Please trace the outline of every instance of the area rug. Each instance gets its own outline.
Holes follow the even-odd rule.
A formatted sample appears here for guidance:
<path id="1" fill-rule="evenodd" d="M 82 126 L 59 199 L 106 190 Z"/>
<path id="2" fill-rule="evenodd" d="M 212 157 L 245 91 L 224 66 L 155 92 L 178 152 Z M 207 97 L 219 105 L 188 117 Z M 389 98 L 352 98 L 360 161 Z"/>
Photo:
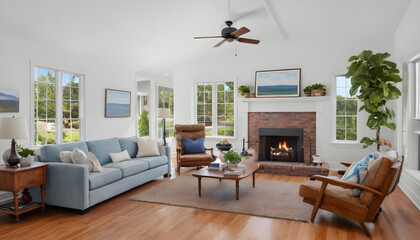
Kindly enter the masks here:
<path id="1" fill-rule="evenodd" d="M 309 222 L 312 209 L 312 206 L 302 202 L 302 198 L 298 194 L 300 183 L 273 181 L 256 180 L 256 187 L 252 188 L 252 179 L 244 179 L 240 181 L 239 194 L 239 200 L 236 200 L 235 181 L 229 180 L 222 180 L 207 178 L 202 178 L 202 193 L 200 198 L 198 195 L 198 179 L 189 175 L 185 175 L 161 183 L 130 198 L 130 200 L 172 205 L 221 211 L 258 216 L 293 220 L 305 222 Z"/>

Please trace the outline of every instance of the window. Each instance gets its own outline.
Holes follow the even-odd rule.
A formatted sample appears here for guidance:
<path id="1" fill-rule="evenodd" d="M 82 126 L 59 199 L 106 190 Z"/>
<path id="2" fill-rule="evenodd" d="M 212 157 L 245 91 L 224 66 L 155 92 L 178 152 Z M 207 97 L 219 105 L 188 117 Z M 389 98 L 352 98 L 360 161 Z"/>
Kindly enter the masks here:
<path id="1" fill-rule="evenodd" d="M 33 87 L 34 91 L 33 100 L 33 122 L 34 122 L 32 134 L 33 134 L 33 145 L 39 145 L 51 144 L 80 141 L 81 140 L 80 129 L 80 86 L 82 75 L 38 67 L 34 67 L 34 74 Z"/>
<path id="2" fill-rule="evenodd" d="M 416 105 L 415 117 L 416 119 L 420 119 L 420 59 L 419 59 L 415 62 L 414 63 L 414 68 L 415 74 L 414 79 L 415 77 L 416 91 L 416 98 L 415 107 Z M 420 165 L 419 166 L 420 168 Z"/>
<path id="3" fill-rule="evenodd" d="M 355 141 L 358 139 L 357 130 L 357 121 L 358 101 L 356 96 L 351 97 L 349 93 L 351 86 L 351 80 L 342 76 L 336 76 L 336 106 L 335 129 L 335 140 L 346 141 Z"/>
<path id="4" fill-rule="evenodd" d="M 147 103 L 148 96 L 146 95 L 139 95 L 137 96 L 138 106 L 138 124 L 139 136 L 143 137 L 145 136 L 149 136 L 149 120 L 148 101 Z"/>
<path id="5" fill-rule="evenodd" d="M 216 82 L 214 83 L 197 83 L 196 90 L 196 122 L 205 124 L 206 128 L 206 136 L 235 136 L 234 123 L 234 117 L 235 113 L 234 108 L 234 82 Z"/>
<path id="6" fill-rule="evenodd" d="M 170 116 L 169 118 L 165 118 L 165 138 L 174 136 L 174 124 L 173 120 L 174 108 L 173 103 L 174 105 L 174 97 L 173 88 L 166 87 L 162 86 L 158 86 L 158 108 L 169 108 L 170 110 Z M 162 118 L 157 118 L 158 124 L 157 123 L 158 129 L 158 136 L 162 136 Z"/>

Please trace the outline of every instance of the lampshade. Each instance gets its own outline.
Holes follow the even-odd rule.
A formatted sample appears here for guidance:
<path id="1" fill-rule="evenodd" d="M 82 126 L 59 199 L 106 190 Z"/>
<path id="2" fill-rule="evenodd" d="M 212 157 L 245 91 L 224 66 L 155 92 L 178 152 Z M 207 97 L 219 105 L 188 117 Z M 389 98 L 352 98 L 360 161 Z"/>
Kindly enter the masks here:
<path id="1" fill-rule="evenodd" d="M 168 108 L 158 108 L 157 115 L 158 118 L 170 118 L 170 109 Z"/>
<path id="2" fill-rule="evenodd" d="M 29 138 L 29 133 L 26 118 L 18 117 L 13 117 L 9 118 L 2 118 L 0 121 L 0 138 L 3 139 L 25 139 Z"/>

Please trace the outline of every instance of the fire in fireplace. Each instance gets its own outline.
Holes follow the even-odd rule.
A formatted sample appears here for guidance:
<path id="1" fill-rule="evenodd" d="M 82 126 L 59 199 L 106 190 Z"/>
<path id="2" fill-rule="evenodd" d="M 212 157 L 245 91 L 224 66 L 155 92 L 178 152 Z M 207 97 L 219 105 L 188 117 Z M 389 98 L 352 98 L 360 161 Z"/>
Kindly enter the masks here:
<path id="1" fill-rule="evenodd" d="M 272 161 L 283 161 L 290 162 L 295 161 L 296 157 L 296 153 L 294 148 L 291 147 L 289 148 L 286 141 L 283 141 L 283 145 L 281 141 L 280 143 L 279 141 L 278 148 L 272 147 L 270 147 L 270 157 Z"/>
<path id="2" fill-rule="evenodd" d="M 303 129 L 299 128 L 259 128 L 259 138 L 258 161 L 270 161 L 293 162 L 304 162 L 303 145 Z"/>

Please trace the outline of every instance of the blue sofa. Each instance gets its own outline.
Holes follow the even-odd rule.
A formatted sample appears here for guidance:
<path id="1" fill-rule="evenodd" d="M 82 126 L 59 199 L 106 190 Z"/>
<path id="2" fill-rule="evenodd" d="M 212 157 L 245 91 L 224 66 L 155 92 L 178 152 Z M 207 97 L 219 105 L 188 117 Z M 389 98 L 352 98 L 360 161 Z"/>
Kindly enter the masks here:
<path id="1" fill-rule="evenodd" d="M 56 206 L 79 210 L 82 214 L 87 213 L 90 207 L 124 192 L 162 176 L 169 176 L 171 171 L 170 148 L 166 146 L 158 145 L 160 156 L 142 157 L 138 158 L 136 157 L 138 149 L 136 140 L 136 136 L 127 138 L 114 138 L 102 140 L 79 142 L 56 145 L 47 145 L 40 148 L 40 155 L 37 155 L 35 160 L 49 163 L 47 170 L 47 182 L 45 194 L 45 198 L 46 204 Z M 97 157 L 103 168 L 103 172 L 89 172 L 88 165 L 62 163 L 59 157 L 60 151 L 71 151 L 76 147 L 87 153 L 91 152 Z M 113 163 L 108 153 L 120 152 L 126 150 L 132 159 L 120 162 Z M 40 201 L 41 199 L 39 186 L 29 189 L 31 195 L 34 201 Z"/>

